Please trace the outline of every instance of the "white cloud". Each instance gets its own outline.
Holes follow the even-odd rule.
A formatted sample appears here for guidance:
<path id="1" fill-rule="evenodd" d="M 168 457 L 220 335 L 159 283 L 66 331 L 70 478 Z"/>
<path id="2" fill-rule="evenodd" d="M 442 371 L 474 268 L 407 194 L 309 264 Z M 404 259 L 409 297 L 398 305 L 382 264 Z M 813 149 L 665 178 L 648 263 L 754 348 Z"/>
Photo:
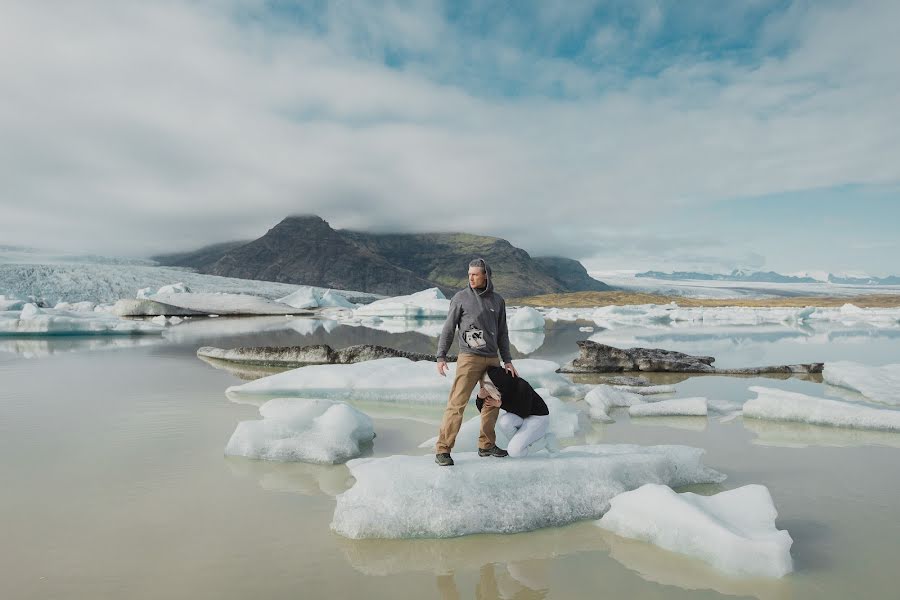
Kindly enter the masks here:
<path id="1" fill-rule="evenodd" d="M 255 3 L 110 2 L 42 3 L 6 2 L 0 22 L 0 194 L 1 242 L 133 255 L 259 235 L 288 213 L 319 213 L 335 226 L 387 230 L 461 230 L 507 236 L 527 249 L 576 251 L 561 241 L 586 239 L 597 224 L 626 231 L 652 219 L 659 207 L 691 209 L 696 203 L 853 183 L 872 184 L 900 181 L 900 139 L 895 118 L 900 79 L 892 62 L 900 49 L 890 28 L 900 16 L 896 2 L 818 8 L 779 17 L 766 28 L 765 44 L 778 45 L 791 38 L 790 52 L 751 64 L 680 59 L 656 76 L 625 80 L 618 71 L 595 71 L 492 40 L 454 40 L 434 4 L 377 9 L 364 4 L 332 4 L 323 36 L 283 23 L 236 21 L 230 9 Z M 566 92 L 564 101 L 540 95 L 503 96 L 449 83 L 448 71 L 456 69 L 459 80 L 478 82 L 478 58 L 529 75 L 539 91 L 557 84 Z M 394 71 L 381 63 L 385 48 L 398 42 L 430 59 Z M 650 4 L 645 14 L 647 28 L 659 28 L 667 16 Z M 609 44 L 613 31 L 596 41 Z"/>

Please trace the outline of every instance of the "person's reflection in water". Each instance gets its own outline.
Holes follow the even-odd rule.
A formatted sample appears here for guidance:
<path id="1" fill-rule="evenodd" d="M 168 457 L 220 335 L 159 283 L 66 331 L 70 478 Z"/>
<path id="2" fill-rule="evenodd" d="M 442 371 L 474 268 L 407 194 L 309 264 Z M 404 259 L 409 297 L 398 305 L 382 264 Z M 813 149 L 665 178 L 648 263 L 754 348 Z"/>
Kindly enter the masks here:
<path id="1" fill-rule="evenodd" d="M 548 591 L 545 584 L 544 570 L 537 565 L 537 571 L 532 571 L 529 567 L 527 577 L 524 569 L 526 563 L 512 563 L 506 565 L 509 577 L 501 586 L 496 573 L 494 564 L 486 564 L 481 567 L 479 573 L 479 580 L 475 590 L 475 596 L 477 600 L 541 600 L 546 598 Z M 436 575 L 436 581 L 441 600 L 459 600 L 459 595 L 453 574 Z M 543 589 L 536 589 L 530 586 L 538 586 Z"/>

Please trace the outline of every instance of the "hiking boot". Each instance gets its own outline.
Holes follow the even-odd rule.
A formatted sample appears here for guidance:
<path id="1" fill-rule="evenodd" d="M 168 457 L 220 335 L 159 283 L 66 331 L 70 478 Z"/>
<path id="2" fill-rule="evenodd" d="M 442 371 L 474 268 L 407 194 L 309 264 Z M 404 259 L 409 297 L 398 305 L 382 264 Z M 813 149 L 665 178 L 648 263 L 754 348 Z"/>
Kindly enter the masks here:
<path id="1" fill-rule="evenodd" d="M 508 452 L 495 445 L 490 448 L 485 449 L 479 448 L 478 453 L 479 457 L 508 457 Z"/>
<path id="2" fill-rule="evenodd" d="M 454 462 L 449 453 L 439 453 L 435 455 L 435 462 L 440 466 L 453 466 Z"/>

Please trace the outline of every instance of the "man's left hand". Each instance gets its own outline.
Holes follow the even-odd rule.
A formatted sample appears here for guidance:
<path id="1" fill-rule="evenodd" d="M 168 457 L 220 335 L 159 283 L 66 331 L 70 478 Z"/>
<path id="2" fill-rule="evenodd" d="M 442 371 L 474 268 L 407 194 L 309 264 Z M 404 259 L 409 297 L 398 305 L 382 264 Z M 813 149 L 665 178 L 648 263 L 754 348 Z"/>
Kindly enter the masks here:
<path id="1" fill-rule="evenodd" d="M 509 362 L 504 364 L 504 367 L 509 373 L 511 375 L 514 377 L 518 377 L 519 376 L 517 371 L 512 363 L 513 362 Z"/>

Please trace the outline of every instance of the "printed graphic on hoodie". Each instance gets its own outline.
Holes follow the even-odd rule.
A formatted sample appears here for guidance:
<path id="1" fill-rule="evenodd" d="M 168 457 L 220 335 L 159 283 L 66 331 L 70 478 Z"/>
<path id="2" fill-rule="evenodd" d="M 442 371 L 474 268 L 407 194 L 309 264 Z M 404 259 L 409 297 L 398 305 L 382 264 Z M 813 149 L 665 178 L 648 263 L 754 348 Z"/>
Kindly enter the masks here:
<path id="1" fill-rule="evenodd" d="M 479 329 L 473 324 L 463 333 L 463 338 L 468 347 L 474 349 L 480 349 L 486 346 L 483 330 Z"/>

